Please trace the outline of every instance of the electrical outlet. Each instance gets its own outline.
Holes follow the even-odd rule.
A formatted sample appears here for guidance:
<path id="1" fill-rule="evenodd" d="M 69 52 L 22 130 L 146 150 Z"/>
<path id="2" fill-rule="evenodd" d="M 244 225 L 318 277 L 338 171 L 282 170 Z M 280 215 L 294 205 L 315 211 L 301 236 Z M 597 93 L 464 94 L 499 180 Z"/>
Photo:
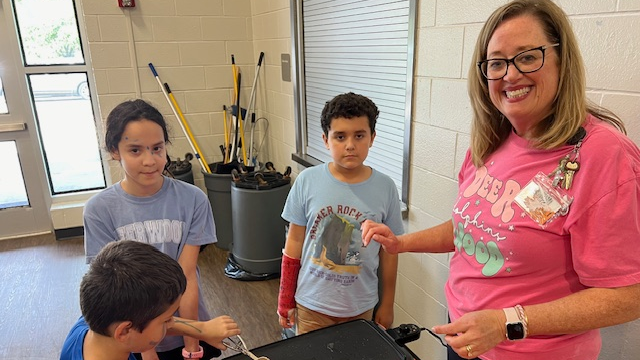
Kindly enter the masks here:
<path id="1" fill-rule="evenodd" d="M 118 0 L 118 6 L 122 8 L 127 7 L 135 7 L 135 0 Z"/>

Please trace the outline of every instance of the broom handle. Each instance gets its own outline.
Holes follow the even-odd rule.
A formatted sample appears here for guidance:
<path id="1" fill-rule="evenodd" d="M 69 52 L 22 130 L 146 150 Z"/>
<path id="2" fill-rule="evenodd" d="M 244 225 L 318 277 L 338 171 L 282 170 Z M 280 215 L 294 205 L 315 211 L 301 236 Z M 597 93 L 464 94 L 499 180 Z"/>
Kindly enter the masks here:
<path id="1" fill-rule="evenodd" d="M 186 132 L 178 114 L 173 105 L 165 88 L 162 83 L 156 70 L 152 63 L 148 63 L 149 66 L 155 78 L 158 83 L 163 94 L 174 114 L 178 120 L 181 126 L 183 131 L 184 131 L 190 146 L 196 157 L 200 163 L 203 169 L 209 173 L 211 172 L 208 166 L 197 150 Z"/>

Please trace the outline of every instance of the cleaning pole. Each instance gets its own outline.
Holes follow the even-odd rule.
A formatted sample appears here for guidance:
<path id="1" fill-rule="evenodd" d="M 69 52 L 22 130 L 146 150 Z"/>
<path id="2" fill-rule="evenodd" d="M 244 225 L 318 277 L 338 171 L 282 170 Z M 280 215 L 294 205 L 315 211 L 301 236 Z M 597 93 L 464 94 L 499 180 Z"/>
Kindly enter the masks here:
<path id="1" fill-rule="evenodd" d="M 250 143 L 249 144 L 249 160 L 254 167 L 258 164 L 254 162 L 253 155 L 253 142 L 255 127 L 255 95 L 257 86 L 257 82 L 259 75 L 259 73 L 264 56 L 264 52 L 261 52 L 259 58 L 258 62 L 256 66 L 254 79 L 251 91 L 248 110 L 247 114 L 251 117 Z"/>
<path id="2" fill-rule="evenodd" d="M 169 84 L 164 82 L 165 88 L 172 103 L 176 112 L 178 113 L 181 124 L 183 130 L 187 135 L 197 152 L 197 153 L 201 154 L 202 153 L 194 136 L 175 98 L 170 89 Z M 212 173 L 206 161 L 204 161 L 204 157 L 202 157 L 203 162 L 205 166 L 204 168 L 207 173 Z"/>
<path id="3" fill-rule="evenodd" d="M 163 94 L 165 98 L 179 122 L 180 126 L 187 137 L 187 139 L 191 148 L 202 167 L 207 173 L 211 173 L 210 169 L 207 163 L 201 155 L 192 141 L 192 139 L 187 132 L 182 122 L 182 118 L 178 114 L 172 103 L 168 93 L 162 82 L 159 77 L 159 76 L 152 63 L 147 64 L 150 68 L 155 78 L 158 83 Z"/>

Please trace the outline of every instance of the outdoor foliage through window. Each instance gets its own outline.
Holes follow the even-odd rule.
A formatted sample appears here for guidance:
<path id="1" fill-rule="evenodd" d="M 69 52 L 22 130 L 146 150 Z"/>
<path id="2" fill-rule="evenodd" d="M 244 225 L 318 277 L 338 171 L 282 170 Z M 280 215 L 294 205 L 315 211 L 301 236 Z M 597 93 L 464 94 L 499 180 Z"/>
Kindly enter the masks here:
<path id="1" fill-rule="evenodd" d="M 80 64 L 84 63 L 81 49 L 76 16 L 72 1 L 68 0 L 16 0 L 15 3 L 17 19 L 24 52 L 25 62 L 28 65 Z"/>

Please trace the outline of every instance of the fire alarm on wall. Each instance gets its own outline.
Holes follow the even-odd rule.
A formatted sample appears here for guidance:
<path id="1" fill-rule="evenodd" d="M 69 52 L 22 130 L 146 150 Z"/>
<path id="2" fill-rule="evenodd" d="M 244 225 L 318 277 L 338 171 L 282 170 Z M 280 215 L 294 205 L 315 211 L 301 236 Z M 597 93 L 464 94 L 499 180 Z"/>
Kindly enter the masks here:
<path id="1" fill-rule="evenodd" d="M 118 6 L 121 7 L 135 7 L 135 0 L 118 0 Z"/>

